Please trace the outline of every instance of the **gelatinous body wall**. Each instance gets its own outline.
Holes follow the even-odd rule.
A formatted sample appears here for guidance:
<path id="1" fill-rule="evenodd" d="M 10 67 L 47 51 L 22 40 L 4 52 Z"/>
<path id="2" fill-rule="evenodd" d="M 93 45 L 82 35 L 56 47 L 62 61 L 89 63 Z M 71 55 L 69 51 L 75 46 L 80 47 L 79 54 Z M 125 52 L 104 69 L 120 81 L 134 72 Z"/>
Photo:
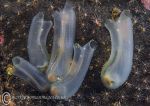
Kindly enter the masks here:
<path id="1" fill-rule="evenodd" d="M 73 48 L 74 40 L 75 30 L 76 20 L 75 13 L 72 6 L 67 2 L 65 5 L 64 9 L 58 12 L 59 11 L 55 11 L 53 14 L 54 20 L 54 36 L 52 52 L 50 61 L 48 69 L 49 77 L 53 76 L 54 73 L 58 75 L 56 76 L 63 77 L 67 72 L 69 67 L 72 60 Z"/>
<path id="2" fill-rule="evenodd" d="M 54 19 L 54 38 L 51 57 L 49 62 L 48 54 L 46 48 L 46 44 L 47 36 L 52 24 L 51 21 L 43 21 L 44 17 L 43 13 L 39 13 L 33 18 L 29 33 L 28 41 L 28 45 L 27 45 L 30 63 L 18 56 L 13 58 L 13 60 L 12 60 L 16 70 L 15 70 L 14 74 L 19 77 L 31 83 L 36 86 L 36 87 L 42 91 L 48 90 L 49 88 L 52 94 L 52 95 L 63 96 L 66 98 L 70 97 L 76 93 L 80 86 L 85 76 L 92 58 L 94 50 L 95 50 L 96 46 L 96 42 L 93 40 L 89 41 L 87 44 L 82 47 L 78 44 L 74 45 L 74 40 L 76 21 L 75 13 L 71 4 L 67 2 L 65 5 L 64 9 L 59 11 L 55 11 L 53 15 Z M 41 69 L 45 69 L 44 72 L 41 72 Z M 48 68 L 46 70 L 46 66 L 49 64 Z"/>
<path id="3" fill-rule="evenodd" d="M 105 24 L 106 28 L 109 30 L 111 37 L 112 46 L 111 55 L 107 63 L 105 64 L 101 73 L 101 77 L 104 84 L 107 88 L 114 89 L 120 87 L 127 79 L 131 71 L 132 64 L 133 52 L 133 30 L 132 26 L 131 14 L 128 12 L 130 11 L 123 11 L 120 16 L 118 20 L 115 22 L 112 20 L 108 20 Z"/>
<path id="4" fill-rule="evenodd" d="M 29 33 L 28 43 L 27 45 L 29 58 L 31 63 L 32 64 L 38 68 L 43 68 L 47 66 L 48 64 L 48 53 L 46 47 L 46 41 L 48 33 L 52 25 L 52 22 L 50 21 L 44 21 L 44 14 L 41 12 L 39 13 L 35 16 L 34 17 L 32 21 L 32 22 Z"/>

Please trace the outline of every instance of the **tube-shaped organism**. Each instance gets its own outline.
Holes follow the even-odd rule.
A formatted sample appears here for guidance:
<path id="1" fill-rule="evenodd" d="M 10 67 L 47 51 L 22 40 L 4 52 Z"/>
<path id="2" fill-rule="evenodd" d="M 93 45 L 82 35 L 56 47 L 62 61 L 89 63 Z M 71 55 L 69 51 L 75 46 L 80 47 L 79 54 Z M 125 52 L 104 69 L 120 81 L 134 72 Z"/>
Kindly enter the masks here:
<path id="1" fill-rule="evenodd" d="M 74 46 L 75 54 L 74 52 L 74 57 L 72 61 L 71 68 L 70 66 L 69 72 L 66 77 L 62 80 L 53 84 L 52 83 L 51 90 L 51 94 L 57 96 L 55 95 L 60 96 L 67 98 L 71 97 L 72 96 L 76 93 L 80 86 L 82 82 L 83 81 L 87 71 L 93 55 L 93 53 L 96 47 L 96 42 L 93 40 L 91 40 L 91 41 L 82 47 L 81 48 L 78 44 L 78 46 Z"/>
<path id="2" fill-rule="evenodd" d="M 31 63 L 32 64 L 36 67 L 41 69 L 46 67 L 48 64 L 48 53 L 46 49 L 46 41 L 48 33 L 52 25 L 52 22 L 50 21 L 44 21 L 44 14 L 41 12 L 40 12 L 33 18 L 32 23 L 30 29 L 28 38 L 28 42 L 27 46 L 28 50 L 29 59 Z"/>
<path id="3" fill-rule="evenodd" d="M 49 87 L 49 83 L 46 77 L 43 73 L 39 72 L 38 69 L 31 64 L 29 62 L 18 56 L 17 56 L 13 58 L 12 61 L 15 68 L 14 75 L 18 76 L 19 78 L 24 79 L 24 80 L 29 82 L 33 84 L 37 88 L 42 91 L 46 91 Z"/>
<path id="4" fill-rule="evenodd" d="M 56 80 L 56 76 L 62 78 L 67 73 L 68 69 L 70 66 L 72 60 L 73 48 L 74 41 L 75 29 L 75 25 L 76 20 L 75 13 L 73 9 L 73 8 L 70 3 L 66 2 L 65 6 L 63 10 L 60 10 L 60 12 L 56 11 L 53 13 L 54 21 L 54 36 L 52 52 L 50 61 L 49 66 L 47 71 L 48 73 L 48 78 L 50 81 L 54 81 Z"/>
<path id="5" fill-rule="evenodd" d="M 115 89 L 121 86 L 127 79 L 131 71 L 133 54 L 133 28 L 131 17 L 131 13 L 130 15 L 129 11 L 123 11 L 120 16 L 118 20 L 115 22 L 112 20 L 108 20 L 105 24 L 106 28 L 108 29 L 110 33 L 112 46 L 111 47 L 111 54 L 109 59 L 107 63 L 106 62 L 101 73 L 101 78 L 103 83 L 106 87 L 111 89 Z"/>

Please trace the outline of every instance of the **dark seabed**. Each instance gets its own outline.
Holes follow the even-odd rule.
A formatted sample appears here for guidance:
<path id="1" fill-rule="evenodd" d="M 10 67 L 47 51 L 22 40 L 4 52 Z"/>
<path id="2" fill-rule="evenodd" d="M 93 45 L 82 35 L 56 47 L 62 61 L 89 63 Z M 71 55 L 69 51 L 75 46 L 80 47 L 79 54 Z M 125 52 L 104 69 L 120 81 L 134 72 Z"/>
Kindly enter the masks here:
<path id="1" fill-rule="evenodd" d="M 10 106 L 24 106 L 48 106 L 52 105 L 63 106 L 73 106 L 75 105 L 80 106 L 84 105 L 115 106 L 142 106 L 150 103 L 150 11 L 145 9 L 143 5 L 140 0 L 77 0 L 71 1 L 75 9 L 77 19 L 76 26 L 76 31 L 75 42 L 83 45 L 92 39 L 96 40 L 98 42 L 98 46 L 96 50 L 87 74 L 80 88 L 76 94 L 71 98 L 67 100 L 47 99 L 34 99 L 30 96 L 51 96 L 48 92 L 43 94 L 26 82 L 12 75 L 8 75 L 7 71 L 8 67 L 12 65 L 11 59 L 15 56 L 20 56 L 28 60 L 27 47 L 26 49 L 27 43 L 28 33 L 32 19 L 39 11 L 43 11 L 45 15 L 45 20 L 52 20 L 52 14 L 54 11 L 64 7 L 65 0 L 0 0 L 0 36 L 4 36 L 4 44 L 0 46 L 0 95 L 4 92 L 8 91 L 12 96 L 28 96 L 32 98 L 17 98 L 12 101 Z M 104 87 L 101 81 L 100 77 L 100 73 L 104 64 L 108 59 L 110 55 L 111 50 L 111 46 L 110 35 L 107 29 L 105 28 L 104 23 L 106 19 L 114 18 L 114 13 L 111 12 L 117 8 L 117 12 L 127 9 L 131 12 L 133 17 L 134 39 L 134 51 L 133 64 L 132 71 L 128 79 L 124 85 L 119 88 L 115 90 L 109 90 Z M 53 28 L 49 33 L 48 37 L 47 48 L 51 54 L 51 50 L 53 38 Z M 0 105 L 1 106 L 1 100 Z"/>

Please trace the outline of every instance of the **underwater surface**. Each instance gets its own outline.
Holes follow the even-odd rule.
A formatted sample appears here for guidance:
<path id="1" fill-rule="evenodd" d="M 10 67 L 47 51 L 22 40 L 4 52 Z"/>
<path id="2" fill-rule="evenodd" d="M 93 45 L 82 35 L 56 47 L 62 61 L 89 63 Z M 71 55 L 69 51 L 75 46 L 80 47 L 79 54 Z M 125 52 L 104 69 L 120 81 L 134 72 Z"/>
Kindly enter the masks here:
<path id="1" fill-rule="evenodd" d="M 9 101 L 9 106 L 48 106 L 52 105 L 61 106 L 87 105 L 112 106 L 124 106 L 145 105 L 150 104 L 150 10 L 148 10 L 148 6 L 145 7 L 144 0 L 118 0 L 70 0 L 72 7 L 65 7 L 66 0 L 5 0 L 0 2 L 0 105 L 2 105 L 4 93 L 8 92 L 11 97 L 6 99 Z M 107 76 L 107 82 L 102 80 L 103 78 L 102 74 L 107 68 L 107 71 L 111 70 L 121 76 L 122 82 L 118 82 L 117 87 L 116 85 L 112 86 L 106 85 L 111 83 Z M 115 59 L 115 55 L 111 52 L 112 46 L 119 44 L 118 48 L 121 47 L 127 48 L 121 51 L 117 51 L 118 67 L 114 67 L 117 65 L 111 63 L 114 59 L 109 58 L 111 54 Z M 124 15 L 125 10 L 129 10 L 132 15 L 131 20 L 125 21 L 121 21 L 124 26 L 119 25 L 117 18 L 121 17 L 121 13 Z M 22 67 L 28 71 L 15 71 L 14 63 L 12 63 L 12 59 L 18 59 L 27 64 Z M 133 25 L 133 41 L 132 37 L 126 40 L 122 40 L 124 45 L 118 39 L 121 39 L 124 34 L 120 34 L 122 30 L 119 32 L 116 27 L 119 29 L 127 29 L 126 33 L 130 33 L 127 35 L 132 35 L 132 28 L 131 21 Z M 53 85 L 58 87 L 62 91 L 61 93 L 55 92 L 53 93 L 55 94 L 68 96 L 68 99 L 61 99 L 57 96 L 53 96 L 52 89 L 50 91 L 49 87 L 53 87 Z M 109 26 L 108 19 L 113 20 L 113 24 L 117 23 L 113 31 Z M 92 41 L 97 42 L 94 51 L 88 46 Z M 115 40 L 111 38 L 115 29 L 118 33 L 119 37 Z M 39 36 L 44 36 L 39 45 L 39 42 L 34 42 L 39 38 L 34 38 L 34 34 Z M 53 71 L 54 71 L 58 81 L 55 84 L 56 77 L 49 77 Z M 59 21 L 64 18 L 64 26 L 59 26 Z M 56 63 L 55 69 L 58 71 L 51 69 L 51 64 Z M 59 37 L 59 34 L 63 35 L 67 35 L 65 39 Z M 38 28 L 42 27 L 45 33 L 41 33 Z M 118 74 L 120 72 L 126 72 L 123 70 L 129 70 L 129 72 Z M 78 57 L 78 54 L 82 54 L 83 59 Z M 130 55 L 132 58 L 125 58 L 126 55 Z M 70 68 L 76 70 L 70 73 Z M 70 39 L 69 34 L 73 35 L 70 42 Z M 71 68 L 70 63 L 71 59 L 73 64 Z M 42 20 L 44 14 L 44 21 L 36 21 L 38 20 Z M 33 46 L 37 52 L 32 51 Z M 130 74 L 131 62 L 132 60 L 132 68 Z M 43 70 L 47 70 L 45 74 L 43 74 Z M 63 14 L 63 9 L 67 12 Z M 117 42 L 112 44 L 112 40 Z M 133 60 L 132 57 L 132 48 L 133 50 Z M 77 53 L 77 58 L 72 57 L 76 55 Z M 110 70 L 107 66 L 111 65 Z M 88 59 L 83 57 L 87 55 Z M 119 71 L 114 69 L 123 69 Z M 108 89 L 113 87 L 117 89 Z M 120 53 L 124 54 L 119 57 Z M 120 18 L 120 20 L 124 20 L 124 18 Z M 53 58 L 55 54 L 57 58 Z M 35 24 L 30 24 L 35 21 Z M 129 27 L 124 27 L 126 24 Z M 47 37 L 47 42 L 44 41 Z M 60 51 L 57 46 L 60 46 Z M 47 66 L 49 61 L 50 61 L 49 66 Z M 115 51 L 117 47 L 112 50 Z M 119 81 L 115 79 L 112 81 Z M 68 11 L 69 15 L 66 15 Z M 60 42 L 63 45 L 59 45 Z M 90 54 L 90 48 L 92 54 Z M 123 60 L 125 61 L 120 61 L 119 59 Z M 18 72 L 15 76 L 15 72 Z M 76 45 L 73 49 L 74 44 Z M 35 56 L 39 58 L 34 58 Z M 74 61 L 76 60 L 78 64 Z M 48 88 L 49 90 L 44 90 Z M 67 45 L 65 49 L 65 45 Z M 105 81 L 106 77 L 104 77 Z"/>

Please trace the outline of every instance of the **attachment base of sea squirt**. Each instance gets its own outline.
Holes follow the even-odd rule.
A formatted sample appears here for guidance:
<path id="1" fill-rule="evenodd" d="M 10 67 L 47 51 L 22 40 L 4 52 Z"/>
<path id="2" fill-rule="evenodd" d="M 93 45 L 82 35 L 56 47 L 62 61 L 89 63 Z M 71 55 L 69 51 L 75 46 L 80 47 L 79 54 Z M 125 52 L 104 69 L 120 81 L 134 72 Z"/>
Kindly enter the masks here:
<path id="1" fill-rule="evenodd" d="M 105 75 L 102 79 L 103 83 L 106 85 L 112 86 L 111 85 L 115 82 L 113 81 L 112 81 L 108 75 Z"/>
<path id="2" fill-rule="evenodd" d="M 52 86 L 50 89 L 50 92 L 52 96 L 57 96 L 59 94 L 59 90 L 56 86 Z"/>

